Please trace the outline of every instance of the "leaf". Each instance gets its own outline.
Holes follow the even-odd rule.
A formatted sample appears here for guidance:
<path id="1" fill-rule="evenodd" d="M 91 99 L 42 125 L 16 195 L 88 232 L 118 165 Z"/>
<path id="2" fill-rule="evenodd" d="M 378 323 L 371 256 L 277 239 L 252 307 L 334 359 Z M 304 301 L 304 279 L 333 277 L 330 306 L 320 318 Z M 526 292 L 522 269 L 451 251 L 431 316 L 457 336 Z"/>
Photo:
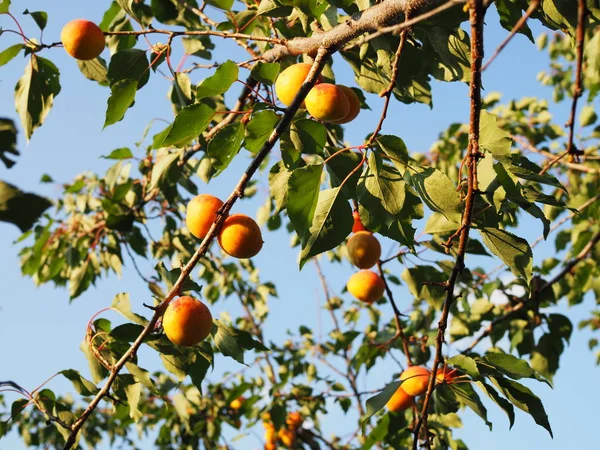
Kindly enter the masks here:
<path id="1" fill-rule="evenodd" d="M 25 45 L 21 44 L 16 44 L 7 48 L 0 53 L 0 67 L 6 64 L 19 54 L 21 50 L 25 48 Z"/>
<path id="2" fill-rule="evenodd" d="M 15 88 L 15 106 L 20 118 L 25 134 L 27 140 L 29 141 L 35 129 L 42 125 L 53 105 L 54 98 L 60 93 L 61 89 L 59 78 L 59 72 L 56 66 L 50 61 L 34 54 L 30 61 L 26 66 L 24 75 L 19 80 Z"/>
<path id="3" fill-rule="evenodd" d="M 468 81 L 470 74 L 470 46 L 468 34 L 460 28 L 452 28 L 444 26 L 431 26 L 419 29 L 424 37 L 424 51 L 426 51 L 432 56 L 426 60 L 429 62 L 431 72 L 434 77 L 443 81 Z"/>
<path id="4" fill-rule="evenodd" d="M 550 383 L 542 377 L 534 370 L 530 366 L 525 360 L 516 357 L 510 354 L 499 352 L 487 352 L 483 359 L 485 361 L 504 374 L 514 379 L 529 378 L 536 379 L 539 381 L 544 382 L 550 386 Z"/>
<path id="5" fill-rule="evenodd" d="M 160 155 L 155 162 L 154 166 L 152 168 L 150 183 L 147 190 L 151 190 L 158 187 L 162 185 L 165 180 L 168 179 L 168 175 L 170 170 L 176 163 L 180 156 L 179 151 L 174 153 L 169 153 Z"/>
<path id="6" fill-rule="evenodd" d="M 402 279 L 406 281 L 409 292 L 413 295 L 415 299 L 421 300 L 425 300 L 435 308 L 441 308 L 444 298 L 443 291 L 443 287 L 436 285 L 429 285 L 424 282 L 440 284 L 445 283 L 447 278 L 445 274 L 441 271 L 432 266 L 426 265 L 421 265 L 414 267 L 406 268 L 401 275 Z"/>
<path id="7" fill-rule="evenodd" d="M 224 356 L 228 356 L 240 363 L 244 365 L 243 351 L 234 337 L 234 332 L 228 327 L 218 320 L 213 320 L 213 328 L 211 332 L 214 342 L 217 348 Z"/>
<path id="8" fill-rule="evenodd" d="M 58 372 L 71 381 L 75 389 L 80 395 L 85 396 L 91 396 L 96 395 L 99 390 L 94 383 L 82 377 L 78 371 L 71 369 L 65 370 Z"/>
<path id="9" fill-rule="evenodd" d="M 193 384 L 197 387 L 200 392 L 202 392 L 202 383 L 212 362 L 200 354 L 196 354 L 194 362 L 188 367 L 187 372 L 191 379 Z"/>
<path id="10" fill-rule="evenodd" d="M 110 331 L 110 336 L 118 340 L 126 342 L 133 342 L 140 335 L 144 328 L 142 325 L 134 324 L 130 323 L 126 323 L 117 326 Z"/>
<path id="11" fill-rule="evenodd" d="M 585 127 L 594 124 L 598 118 L 596 113 L 595 113 L 593 105 L 587 105 L 583 106 L 579 118 L 581 127 Z M 1 61 L 2 57 L 0 53 L 0 66 L 2 65 Z"/>
<path id="12" fill-rule="evenodd" d="M 209 106 L 204 104 L 194 104 L 181 109 L 175 118 L 174 122 L 165 131 L 165 136 L 162 142 L 157 142 L 152 146 L 155 148 L 171 146 L 182 147 L 188 144 L 199 137 L 202 132 L 207 128 L 213 117 L 215 110 Z"/>
<path id="13" fill-rule="evenodd" d="M 245 148 L 252 153 L 257 153 L 265 143 L 275 128 L 280 118 L 271 109 L 266 111 L 262 111 L 253 115 L 246 128 L 246 135 L 244 143 Z"/>
<path id="14" fill-rule="evenodd" d="M 227 11 L 231 10 L 232 6 L 233 6 L 234 0 L 207 0 L 207 3 L 220 9 Z"/>
<path id="15" fill-rule="evenodd" d="M 282 210 L 286 208 L 287 203 L 288 187 L 289 178 L 293 172 L 287 169 L 283 161 L 280 161 L 274 164 L 269 173 L 269 182 L 270 194 L 275 202 L 275 207 L 274 214 L 279 214 Z"/>
<path id="16" fill-rule="evenodd" d="M 390 160 L 392 163 L 399 171 L 403 171 L 408 163 L 409 157 L 407 147 L 402 139 L 393 135 L 380 135 L 376 141 L 379 147 Z"/>
<path id="17" fill-rule="evenodd" d="M 215 74 L 201 82 L 196 89 L 196 93 L 197 99 L 202 99 L 202 98 L 215 96 L 226 93 L 231 86 L 238 78 L 238 74 L 239 70 L 236 64 L 232 61 L 228 60 L 217 68 Z"/>
<path id="18" fill-rule="evenodd" d="M 41 30 L 43 31 L 47 25 L 48 15 L 47 13 L 43 11 L 39 11 L 31 12 L 26 9 L 23 13 L 23 14 L 30 15 Z"/>
<path id="19" fill-rule="evenodd" d="M 446 361 L 453 366 L 454 366 L 474 379 L 480 378 L 481 376 L 477 367 L 475 360 L 467 356 L 461 355 L 459 354 L 452 357 Z"/>
<path id="20" fill-rule="evenodd" d="M 553 434 L 546 412 L 540 399 L 532 393 L 530 389 L 515 381 L 497 377 L 491 377 L 492 381 L 495 383 L 508 399 L 509 401 L 520 409 L 530 414 L 537 424 L 541 426 L 547 430 L 552 438 Z"/>
<path id="21" fill-rule="evenodd" d="M 111 94 L 108 100 L 105 122 L 103 128 L 118 122 L 122 120 L 128 108 L 133 104 L 137 88 L 137 80 L 122 80 L 112 85 L 111 90 Z"/>
<path id="22" fill-rule="evenodd" d="M 0 3 L 0 14 L 5 14 L 9 12 L 9 8 L 11 1 L 12 0 L 1 0 Z"/>
<path id="23" fill-rule="evenodd" d="M 300 264 L 300 270 L 308 259 L 319 254 L 336 247 L 343 242 L 346 237 L 351 233 L 353 221 L 351 207 L 347 200 L 341 193 L 341 188 L 325 189 L 319 193 L 317 206 L 314 212 L 313 219 L 307 234 L 305 234 L 301 253 Z"/>
<path id="24" fill-rule="evenodd" d="M 280 64 L 276 62 L 274 63 L 269 63 L 258 61 L 252 68 L 251 73 L 251 77 L 260 83 L 268 85 L 272 85 L 275 81 L 279 73 L 280 69 Z"/>
<path id="25" fill-rule="evenodd" d="M 132 312 L 131 308 L 131 304 L 129 294 L 125 293 L 120 293 L 115 296 L 111 304 L 111 308 L 118 312 L 128 319 L 137 324 L 145 326 L 148 322 L 145 318 L 137 314 Z"/>
<path id="26" fill-rule="evenodd" d="M 152 392 L 157 392 L 156 386 L 151 378 L 150 373 L 146 370 L 142 368 L 131 362 L 126 362 L 125 365 L 130 374 L 134 376 L 135 380 L 136 380 Z"/>
<path id="27" fill-rule="evenodd" d="M 324 125 L 313 120 L 307 119 L 299 119 L 292 123 L 289 132 L 291 141 L 294 145 L 295 149 L 301 153 L 306 154 L 322 154 L 327 138 L 327 131 Z"/>
<path id="28" fill-rule="evenodd" d="M 522 17 L 522 2 L 516 2 L 513 0 L 496 0 L 496 9 L 498 13 L 502 27 L 510 32 Z M 531 42 L 534 43 L 532 32 L 526 22 L 517 27 L 516 31 L 528 37 Z"/>
<path id="29" fill-rule="evenodd" d="M 360 419 L 363 424 L 378 411 L 385 407 L 385 406 L 389 400 L 401 385 L 403 381 L 396 381 L 387 385 L 381 392 L 374 396 L 367 399 L 366 404 L 366 411 L 365 415 Z"/>
<path id="30" fill-rule="evenodd" d="M 456 398 L 460 404 L 468 407 L 481 417 L 489 428 L 491 431 L 492 425 L 487 418 L 487 411 L 481 401 L 480 397 L 469 383 L 462 383 L 458 384 L 453 384 L 447 385 L 456 396 Z"/>
<path id="31" fill-rule="evenodd" d="M 316 165 L 310 165 L 295 169 L 290 176 L 288 181 L 287 202 L 287 211 L 290 220 L 302 242 L 305 242 L 311 226 L 319 197 L 319 190 L 323 168 L 321 163 Z"/>
<path id="32" fill-rule="evenodd" d="M 362 155 L 356 152 L 347 151 L 338 154 L 327 162 L 326 167 L 330 177 L 330 186 L 333 188 L 338 187 L 343 185 L 343 192 L 348 199 L 357 199 L 356 188 L 361 176 L 361 171 L 359 165 L 362 165 Z M 324 156 L 328 157 L 332 155 L 335 150 L 328 148 Z"/>
<path id="33" fill-rule="evenodd" d="M 105 156 L 102 156 L 102 158 L 107 159 L 111 159 L 120 160 L 133 158 L 133 154 L 131 150 L 128 148 L 120 148 L 112 151 L 109 155 Z"/>
<path id="34" fill-rule="evenodd" d="M 146 56 L 146 52 L 140 49 L 125 49 L 113 54 L 110 61 L 107 74 L 111 87 L 120 81 L 125 80 L 134 80 L 138 82 L 137 89 L 141 89 L 149 80 L 149 62 Z"/>
<path id="35" fill-rule="evenodd" d="M 448 220 L 459 223 L 461 219 L 462 211 L 462 202 L 454 184 L 443 172 L 433 168 L 428 168 L 419 173 L 411 175 L 409 183 L 417 192 L 419 196 L 428 207 L 432 210 L 443 214 Z"/>
<path id="36" fill-rule="evenodd" d="M 509 421 L 509 430 L 513 427 L 515 419 L 514 409 L 512 404 L 507 400 L 503 397 L 499 395 L 497 391 L 489 385 L 483 381 L 477 381 L 476 383 L 503 411 L 507 414 Z"/>
<path id="37" fill-rule="evenodd" d="M 510 150 L 512 141 L 508 133 L 497 126 L 497 118 L 498 117 L 482 109 L 480 117 L 480 133 L 479 144 L 481 148 L 490 152 L 497 159 L 503 158 L 510 154 Z"/>
<path id="38" fill-rule="evenodd" d="M 11 223 L 17 226 L 23 232 L 29 230 L 35 223 L 46 209 L 53 204 L 47 199 L 32 193 L 27 193 L 19 190 L 16 186 L 0 181 L 0 221 Z"/>
<path id="39" fill-rule="evenodd" d="M 504 230 L 492 228 L 484 228 L 479 230 L 483 238 L 483 242 L 490 251 L 501 259 L 510 269 L 515 276 L 519 276 L 525 279 L 528 283 L 531 281 L 532 273 L 533 255 L 530 247 L 526 240 L 516 236 Z"/>
<path id="40" fill-rule="evenodd" d="M 11 159 L 6 154 L 17 156 L 20 154 L 17 148 L 17 130 L 14 122 L 12 119 L 4 118 L 0 118 L 0 158 L 8 169 L 10 168 L 16 163 Z"/>
<path id="41" fill-rule="evenodd" d="M 143 416 L 143 413 L 139 410 L 138 406 L 140 401 L 142 384 L 140 383 L 134 383 L 126 385 L 124 388 L 126 395 L 129 408 L 129 415 L 133 420 L 136 424 Z"/>
<path id="42" fill-rule="evenodd" d="M 207 148 L 207 153 L 213 160 L 213 165 L 217 171 L 211 176 L 216 177 L 226 169 L 240 149 L 245 133 L 244 125 L 238 122 L 226 126 L 217 132 L 217 133 L 209 142 Z"/>
<path id="43" fill-rule="evenodd" d="M 170 0 L 151 0 L 151 10 L 154 17 L 160 22 L 165 23 L 169 23 L 169 21 L 175 20 L 179 16 L 179 12 L 175 3 Z"/>

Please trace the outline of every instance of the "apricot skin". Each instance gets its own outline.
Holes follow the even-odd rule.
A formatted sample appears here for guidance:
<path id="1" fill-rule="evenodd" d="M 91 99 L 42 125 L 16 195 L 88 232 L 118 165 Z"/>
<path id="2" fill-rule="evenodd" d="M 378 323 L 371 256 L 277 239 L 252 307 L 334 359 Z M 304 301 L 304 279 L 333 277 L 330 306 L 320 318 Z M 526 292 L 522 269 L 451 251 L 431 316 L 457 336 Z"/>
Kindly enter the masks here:
<path id="1" fill-rule="evenodd" d="M 413 402 L 413 397 L 407 394 L 400 386 L 386 404 L 386 406 L 390 411 L 395 412 L 409 408 Z"/>
<path id="2" fill-rule="evenodd" d="M 229 406 L 230 406 L 230 408 L 237 411 L 238 410 L 243 406 L 243 401 L 244 403 L 245 399 L 244 397 L 239 397 L 239 398 L 232 400 Z"/>
<path id="3" fill-rule="evenodd" d="M 61 40 L 65 49 L 69 55 L 79 60 L 90 60 L 99 56 L 102 52 L 105 46 L 105 38 L 101 29 L 93 22 L 81 19 L 77 19 L 71 21 L 64 26 L 61 32 Z"/>
<path id="4" fill-rule="evenodd" d="M 427 368 L 420 366 L 411 366 L 402 372 L 400 379 L 404 382 L 400 385 L 406 393 L 412 396 L 417 396 L 423 394 L 427 389 L 431 372 Z"/>
<path id="5" fill-rule="evenodd" d="M 364 226 L 360 218 L 358 211 L 354 211 L 353 214 L 354 222 L 352 230 L 353 233 L 356 233 L 360 231 L 368 231 Z"/>
<path id="6" fill-rule="evenodd" d="M 241 214 L 233 214 L 224 221 L 221 231 L 218 237 L 218 242 L 222 249 L 229 255 L 240 259 L 250 258 L 258 254 L 262 247 L 263 243 L 261 232 L 259 227 L 255 221 L 247 215 Z"/>
<path id="7" fill-rule="evenodd" d="M 366 303 L 370 304 L 381 298 L 385 290 L 385 285 L 383 280 L 375 272 L 368 270 L 361 270 L 350 277 L 347 283 L 347 290 L 357 299 Z"/>
<path id="8" fill-rule="evenodd" d="M 279 75 L 275 83 L 275 89 L 277 96 L 284 105 L 289 106 L 292 102 L 306 78 L 311 68 L 311 64 L 303 63 L 299 63 L 288 67 Z M 319 75 L 316 82 L 317 85 L 322 82 L 322 77 Z M 305 105 L 304 101 L 301 106 L 303 109 Z"/>
<path id="9" fill-rule="evenodd" d="M 217 218 L 217 212 L 223 204 L 221 200 L 209 194 L 200 194 L 192 199 L 187 205 L 186 218 L 186 224 L 191 234 L 200 239 L 205 237 L 213 223 Z"/>
<path id="10" fill-rule="evenodd" d="M 348 255 L 351 262 L 357 267 L 361 269 L 367 269 L 373 267 L 379 259 L 381 255 L 381 247 L 379 242 L 375 236 L 369 231 L 359 231 L 352 236 L 348 241 L 347 245 Z"/>
<path id="11" fill-rule="evenodd" d="M 212 316 L 206 305 L 198 300 L 189 296 L 182 296 L 172 301 L 167 307 L 162 319 L 163 328 L 169 340 L 176 345 L 185 346 L 192 346 L 197 344 L 206 338 L 210 333 L 212 326 Z"/>
<path id="12" fill-rule="evenodd" d="M 346 96 L 349 102 L 349 109 L 346 115 L 343 119 L 337 121 L 331 122 L 337 124 L 344 124 L 348 123 L 352 121 L 357 117 L 360 112 L 361 107 L 360 100 L 354 91 L 350 88 L 346 86 L 342 85 L 337 85 L 343 92 Z"/>
<path id="13" fill-rule="evenodd" d="M 350 104 L 348 98 L 341 88 L 336 85 L 327 83 L 322 83 L 313 87 L 308 94 L 305 100 L 307 110 L 315 119 L 327 122 L 334 122 L 345 118 L 350 109 Z"/>

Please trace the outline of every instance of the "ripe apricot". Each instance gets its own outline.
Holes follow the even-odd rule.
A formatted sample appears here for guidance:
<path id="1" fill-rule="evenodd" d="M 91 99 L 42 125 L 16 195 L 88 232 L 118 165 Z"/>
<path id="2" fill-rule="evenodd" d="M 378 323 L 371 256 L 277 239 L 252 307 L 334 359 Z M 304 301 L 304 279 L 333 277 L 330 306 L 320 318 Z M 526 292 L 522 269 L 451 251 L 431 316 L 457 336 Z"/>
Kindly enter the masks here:
<path id="1" fill-rule="evenodd" d="M 239 397 L 230 402 L 230 408 L 237 411 L 238 410 L 243 406 L 243 402 L 245 401 L 245 398 L 242 396 Z"/>
<path id="2" fill-rule="evenodd" d="M 342 119 L 332 122 L 336 124 L 345 124 L 350 122 L 356 118 L 360 112 L 360 100 L 354 91 L 350 88 L 346 86 L 342 85 L 337 85 L 343 92 L 346 96 L 349 102 L 349 109 L 346 115 Z"/>
<path id="3" fill-rule="evenodd" d="M 77 19 L 69 22 L 64 26 L 61 32 L 61 40 L 65 49 L 69 55 L 79 60 L 90 60 L 96 58 L 101 54 L 105 46 L 105 39 L 104 34 L 100 28 L 94 23 L 90 21 L 82 19 Z"/>
<path id="4" fill-rule="evenodd" d="M 311 64 L 303 63 L 299 63 L 290 66 L 280 73 L 275 83 L 275 89 L 277 96 L 284 105 L 289 106 L 292 102 L 306 78 L 311 68 Z M 322 77 L 319 75 L 316 82 L 317 85 L 322 82 Z M 302 108 L 306 107 L 304 101 L 301 106 Z"/>
<path id="5" fill-rule="evenodd" d="M 348 255 L 351 262 L 357 267 L 363 269 L 367 269 L 373 267 L 379 259 L 381 255 L 381 247 L 379 242 L 375 236 L 369 231 L 360 231 L 351 236 L 347 244 Z"/>
<path id="6" fill-rule="evenodd" d="M 401 385 L 402 389 L 408 394 L 412 396 L 417 396 L 423 394 L 427 389 L 431 372 L 427 368 L 420 366 L 411 366 L 402 372 L 400 378 L 403 382 Z"/>
<path id="7" fill-rule="evenodd" d="M 208 194 L 200 194 L 195 197 L 188 203 L 186 213 L 186 224 L 190 232 L 199 239 L 203 239 L 205 237 L 213 223 L 217 218 L 217 212 L 224 203 L 218 198 Z"/>
<path id="8" fill-rule="evenodd" d="M 302 424 L 303 420 L 301 414 L 298 412 L 289 412 L 286 419 L 286 424 L 291 428 L 297 428 Z"/>
<path id="9" fill-rule="evenodd" d="M 347 283 L 347 289 L 354 297 L 361 301 L 371 304 L 382 297 L 385 289 L 385 285 L 381 277 L 371 270 L 361 270 L 350 277 Z"/>
<path id="10" fill-rule="evenodd" d="M 364 226 L 362 222 L 359 214 L 358 211 L 353 211 L 354 225 L 353 223 L 352 233 L 356 233 L 360 231 L 368 231 Z"/>
<path id="11" fill-rule="evenodd" d="M 350 108 L 350 102 L 343 90 L 336 85 L 328 83 L 322 83 L 313 87 L 308 94 L 305 100 L 307 111 L 316 119 L 328 122 L 332 122 L 344 119 L 349 112 Z"/>
<path id="12" fill-rule="evenodd" d="M 413 401 L 413 397 L 407 394 L 402 388 L 402 386 L 400 386 L 386 404 L 386 406 L 390 411 L 395 412 L 406 409 L 412 405 Z"/>
<path id="13" fill-rule="evenodd" d="M 249 216 L 242 214 L 233 214 L 224 221 L 222 229 L 218 237 L 218 243 L 225 252 L 231 256 L 238 258 L 250 258 L 256 255 L 261 250 L 263 243 L 261 232 L 257 223 Z"/>
<path id="14" fill-rule="evenodd" d="M 176 345 L 185 346 L 192 346 L 197 344 L 203 340 L 209 335 L 212 325 L 212 316 L 206 305 L 193 297 L 187 296 L 182 296 L 170 302 L 162 318 L 163 328 L 169 340 Z"/>
<path id="15" fill-rule="evenodd" d="M 295 440 L 295 431 L 284 428 L 281 428 L 278 433 L 278 437 L 285 447 L 289 447 L 290 449 L 293 445 Z"/>

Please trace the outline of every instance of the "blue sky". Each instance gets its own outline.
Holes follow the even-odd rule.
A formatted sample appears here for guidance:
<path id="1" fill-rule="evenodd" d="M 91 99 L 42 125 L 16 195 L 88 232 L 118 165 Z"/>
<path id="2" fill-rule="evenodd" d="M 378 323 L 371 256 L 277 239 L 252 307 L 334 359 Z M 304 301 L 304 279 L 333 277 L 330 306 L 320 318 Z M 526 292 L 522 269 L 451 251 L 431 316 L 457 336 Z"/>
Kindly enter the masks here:
<path id="1" fill-rule="evenodd" d="M 87 374 L 87 362 L 79 349 L 88 319 L 97 311 L 108 306 L 115 294 L 125 291 L 130 293 L 135 311 L 142 312 L 142 302 L 150 300 L 149 293 L 126 259 L 122 277 L 110 276 L 69 305 L 67 290 L 47 286 L 35 287 L 31 279 L 20 276 L 16 227 L 0 223 L 0 281 L 4 287 L 0 299 L 0 380 L 12 380 L 31 390 L 51 375 L 63 369 L 72 368 Z M 44 126 L 37 130 L 28 146 L 21 132 L 19 138 L 20 155 L 17 165 L 10 170 L 3 169 L 0 178 L 22 188 L 55 198 L 60 192 L 58 185 L 37 183 L 43 174 L 49 173 L 57 184 L 68 182 L 80 172 L 90 170 L 102 173 L 112 164 L 99 158 L 116 148 L 135 145 L 151 118 L 173 119 L 166 94 L 170 82 L 158 74 L 153 74 L 149 85 L 142 89 L 124 121 L 102 130 L 108 90 L 82 77 L 74 61 L 60 47 L 42 53 L 57 65 L 61 73 L 62 90 Z M 600 391 L 592 383 L 600 374 L 593 355 L 587 350 L 588 333 L 577 331 L 561 361 L 561 368 L 554 380 L 555 390 L 534 382 L 530 387 L 542 397 L 555 434 L 554 440 L 527 415 L 518 411 L 515 427 L 509 431 L 507 419 L 497 407 L 486 402 L 494 430 L 491 434 L 482 421 L 469 412 L 462 414 L 464 429 L 456 432 L 473 449 L 526 449 L 534 442 L 545 449 L 592 448 L 597 444 L 592 431 L 597 424 Z M 325 301 L 312 263 L 298 272 L 296 250 L 289 249 L 289 234 L 264 231 L 265 247 L 255 259 L 263 280 L 274 280 L 278 286 L 279 298 L 270 302 L 271 314 L 264 331 L 267 341 L 283 342 L 286 328 L 295 329 L 301 324 L 328 329 L 329 317 L 318 307 Z M 400 135 L 411 151 L 425 152 L 444 128 L 452 122 L 466 121 L 468 114 L 467 85 L 433 82 L 433 109 L 420 105 L 392 104 L 382 132 Z M 536 83 L 536 74 L 547 67 L 547 58 L 522 36 L 518 36 L 484 74 L 485 92 L 500 91 L 506 100 L 526 96 L 550 96 L 550 90 Z M 65 0 L 58 2 L 19 0 L 12 5 L 28 35 L 36 36 L 36 29 L 30 17 L 19 15 L 22 10 L 49 10 L 49 23 L 45 33 L 45 42 L 57 41 L 63 24 L 74 18 L 85 18 L 99 22 L 108 3 Z M 356 145 L 375 128 L 383 102 L 373 94 L 366 97 L 373 111 L 365 111 L 346 129 L 346 139 Z M 13 107 L 13 90 L 26 62 L 18 57 L 0 71 L 0 98 L 5 106 L 1 116 L 17 117 Z M 242 154 L 220 177 L 200 190 L 225 198 L 249 162 Z M 347 264 L 333 266 L 322 262 L 331 289 L 339 294 L 353 269 Z M 372 390 L 384 386 L 398 367 L 391 364 L 372 371 L 360 380 L 360 385 Z M 486 52 L 488 56 L 506 34 L 498 25 L 495 11 L 487 16 Z M 267 180 L 263 176 L 259 182 L 259 193 L 254 199 L 236 204 L 233 210 L 254 215 L 268 193 Z M 234 318 L 241 313 L 234 300 L 227 300 L 211 307 L 215 318 L 225 311 Z M 567 314 L 575 324 L 592 308 L 593 300 L 588 296 L 583 304 L 569 310 Z M 340 59 L 333 66 L 338 81 L 356 87 L 348 69 Z M 245 58 L 230 42 L 214 53 L 218 62 L 233 57 Z M 532 240 L 542 232 L 539 222 L 523 221 L 521 234 Z M 144 349 L 140 355 L 142 365 L 152 371 L 161 368 L 156 355 Z M 14 432 L 0 441 L 0 450 L 17 450 L 24 447 Z M 236 370 L 241 367 L 224 358 L 217 358 L 218 370 L 208 378 L 215 379 L 223 369 Z M 410 308 L 410 298 L 401 286 L 395 293 L 402 310 Z M 70 384 L 57 377 L 48 387 L 58 392 L 72 391 Z M 559 124 L 567 121 L 567 104 L 551 108 Z M 247 438 L 235 446 L 241 450 L 261 448 L 257 439 Z M 537 262 L 554 251 L 551 243 L 545 250 L 541 244 L 534 254 Z M 18 42 L 15 35 L 2 34 L 0 49 Z M 153 261 L 140 261 L 142 273 L 151 274 Z M 0 16 L 0 28 L 12 28 L 12 22 L 5 16 Z M 329 427 L 346 419 L 337 414 L 329 422 Z M 118 320 L 118 314 L 110 312 L 104 315 L 111 320 Z M 381 238 L 385 253 L 392 244 Z M 390 305 L 383 305 L 383 312 L 392 315 Z M 404 269 L 398 264 L 391 267 L 399 273 Z M 212 9 L 209 13 L 219 20 L 219 13 Z M 590 380 L 591 389 L 584 385 L 584 379 Z M 494 267 L 498 261 L 489 261 L 487 266 Z"/>

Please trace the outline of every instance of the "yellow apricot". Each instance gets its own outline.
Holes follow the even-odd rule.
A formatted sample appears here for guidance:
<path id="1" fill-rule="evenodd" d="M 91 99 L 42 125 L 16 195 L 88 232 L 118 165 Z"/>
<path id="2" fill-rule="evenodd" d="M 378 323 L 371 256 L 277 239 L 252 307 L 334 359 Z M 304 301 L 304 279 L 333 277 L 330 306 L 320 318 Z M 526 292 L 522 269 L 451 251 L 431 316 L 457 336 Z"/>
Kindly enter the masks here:
<path id="1" fill-rule="evenodd" d="M 297 428 L 302 424 L 303 420 L 301 414 L 298 412 L 289 412 L 286 419 L 286 423 L 289 427 L 293 428 Z"/>
<path id="2" fill-rule="evenodd" d="M 436 375 L 436 384 L 452 384 L 459 375 L 456 369 L 447 366 L 438 368 Z"/>
<path id="3" fill-rule="evenodd" d="M 366 303 L 371 304 L 382 297 L 385 289 L 385 284 L 381 277 L 371 270 L 361 270 L 350 277 L 347 283 L 347 289 L 357 299 Z"/>
<path id="4" fill-rule="evenodd" d="M 200 194 L 195 197 L 188 203 L 186 213 L 186 224 L 190 233 L 202 240 L 206 235 L 214 222 L 217 218 L 217 212 L 224 203 L 218 198 L 208 194 Z"/>
<path id="5" fill-rule="evenodd" d="M 401 385 L 402 389 L 408 394 L 412 396 L 417 396 L 423 394 L 427 389 L 431 372 L 427 368 L 420 366 L 411 366 L 402 372 L 400 378 L 403 382 Z"/>
<path id="6" fill-rule="evenodd" d="M 246 399 L 242 396 L 241 396 L 231 401 L 230 405 L 229 405 L 231 409 L 236 410 L 237 410 L 241 409 L 245 400 Z"/>
<path id="7" fill-rule="evenodd" d="M 350 122 L 356 118 L 360 112 L 360 100 L 354 91 L 350 88 L 346 86 L 342 85 L 337 85 L 343 92 L 346 96 L 349 101 L 349 109 L 346 115 L 343 119 L 331 122 L 337 124 L 345 124 Z"/>
<path id="8" fill-rule="evenodd" d="M 242 214 L 233 214 L 227 218 L 224 222 L 218 238 L 219 244 L 224 251 L 231 256 L 238 258 L 250 258 L 256 255 L 261 250 L 263 243 L 261 232 L 257 223 L 249 216 Z"/>
<path id="9" fill-rule="evenodd" d="M 311 68 L 311 64 L 303 63 L 298 63 L 290 66 L 280 73 L 275 83 L 275 89 L 277 96 L 284 105 L 289 106 L 293 101 L 300 88 L 304 82 Z M 322 77 L 319 75 L 316 82 L 317 85 L 322 82 Z M 305 105 L 304 101 L 301 106 L 303 109 Z"/>
<path id="10" fill-rule="evenodd" d="M 413 402 L 413 397 L 407 394 L 402 388 L 402 386 L 400 386 L 386 404 L 386 406 L 390 411 L 395 412 L 409 408 Z"/>
<path id="11" fill-rule="evenodd" d="M 336 85 L 327 83 L 322 83 L 313 87 L 308 94 L 305 100 L 307 111 L 316 119 L 326 122 L 332 122 L 344 119 L 349 112 L 350 108 L 350 103 L 346 95 L 341 88 Z"/>
<path id="12" fill-rule="evenodd" d="M 285 447 L 292 447 L 294 443 L 295 439 L 295 431 L 284 428 L 281 428 L 278 433 L 278 437 Z"/>
<path id="13" fill-rule="evenodd" d="M 90 21 L 82 19 L 77 19 L 69 22 L 64 26 L 61 32 L 61 40 L 65 49 L 69 55 L 79 60 L 90 60 L 96 58 L 101 54 L 105 46 L 105 39 L 104 34 L 100 28 L 94 23 Z"/>
<path id="14" fill-rule="evenodd" d="M 187 296 L 182 296 L 170 302 L 162 318 L 163 328 L 169 340 L 176 345 L 185 346 L 192 346 L 197 344 L 206 338 L 210 333 L 212 326 L 212 316 L 206 305 L 193 297 Z"/>
<path id="15" fill-rule="evenodd" d="M 379 259 L 381 255 L 381 247 L 379 242 L 375 236 L 369 231 L 358 231 L 348 240 L 347 247 L 348 255 L 351 262 L 357 267 L 361 269 L 367 269 L 373 267 Z"/>

